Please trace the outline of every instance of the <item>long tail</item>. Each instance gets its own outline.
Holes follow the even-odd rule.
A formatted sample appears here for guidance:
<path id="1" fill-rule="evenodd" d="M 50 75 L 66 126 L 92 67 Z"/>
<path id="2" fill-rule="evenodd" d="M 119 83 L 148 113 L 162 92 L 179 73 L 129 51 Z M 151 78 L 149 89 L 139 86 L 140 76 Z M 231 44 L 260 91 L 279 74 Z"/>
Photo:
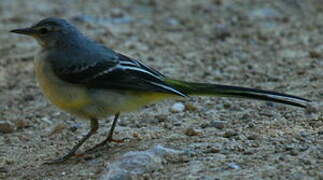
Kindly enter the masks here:
<path id="1" fill-rule="evenodd" d="M 231 97 L 251 99 L 269 101 L 300 107 L 305 108 L 311 101 L 306 99 L 291 95 L 279 93 L 278 92 L 262 90 L 257 89 L 240 87 L 236 86 L 222 85 L 215 84 L 201 83 L 188 82 L 170 79 L 166 79 L 165 82 L 179 91 L 185 94 L 192 95 L 210 96 L 227 97 Z"/>

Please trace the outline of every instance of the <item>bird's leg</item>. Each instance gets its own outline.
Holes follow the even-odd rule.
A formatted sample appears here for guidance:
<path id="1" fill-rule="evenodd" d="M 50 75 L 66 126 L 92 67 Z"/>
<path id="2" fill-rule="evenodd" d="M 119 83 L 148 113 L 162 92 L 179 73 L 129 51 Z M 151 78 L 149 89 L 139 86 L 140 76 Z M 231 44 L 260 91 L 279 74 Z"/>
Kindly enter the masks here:
<path id="1" fill-rule="evenodd" d="M 108 135 L 107 138 L 93 147 L 85 151 L 85 152 L 89 152 L 92 151 L 97 148 L 104 145 L 108 142 L 123 142 L 124 140 L 125 139 L 119 140 L 115 140 L 111 137 L 113 137 L 113 133 L 119 117 L 120 113 L 116 113 L 118 114 L 115 114 L 113 122 Z"/>
<path id="2" fill-rule="evenodd" d="M 98 120 L 96 118 L 92 118 L 91 121 L 91 130 L 83 137 L 82 138 L 69 152 L 65 155 L 64 156 L 52 161 L 47 162 L 44 164 L 52 164 L 61 163 L 72 157 L 82 144 L 94 134 L 96 133 L 99 127 Z"/>
<path id="3" fill-rule="evenodd" d="M 113 119 L 112 125 L 109 132 L 108 136 L 102 143 L 106 144 L 104 143 L 108 142 L 123 142 L 123 140 L 114 140 L 113 137 L 113 133 L 117 123 L 117 121 L 119 117 L 120 113 L 116 113 L 118 114 L 115 114 L 114 121 Z"/>

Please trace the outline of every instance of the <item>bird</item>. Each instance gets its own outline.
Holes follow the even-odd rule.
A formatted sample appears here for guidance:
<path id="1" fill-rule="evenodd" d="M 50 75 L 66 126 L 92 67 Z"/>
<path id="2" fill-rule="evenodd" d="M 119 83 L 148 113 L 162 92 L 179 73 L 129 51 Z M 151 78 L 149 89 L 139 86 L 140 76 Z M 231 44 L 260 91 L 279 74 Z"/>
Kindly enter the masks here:
<path id="1" fill-rule="evenodd" d="M 117 52 L 96 41 L 92 40 L 81 32 L 76 26 L 64 19 L 55 17 L 48 17 L 26 28 L 14 29 L 9 32 L 31 36 L 37 41 L 41 48 L 39 52 L 35 55 L 34 62 L 35 75 L 39 85 L 44 95 L 53 104 L 59 108 L 73 115 L 90 121 L 90 131 L 84 136 L 80 140 L 69 152 L 62 156 L 47 162 L 49 164 L 62 163 L 74 156 L 81 145 L 99 130 L 99 120 L 114 115 L 111 127 L 105 139 L 101 142 L 89 149 L 90 151 L 104 145 L 109 142 L 114 141 L 113 135 L 120 113 L 132 111 L 136 110 L 143 106 L 167 99 L 184 98 L 194 96 L 233 97 L 268 101 L 306 108 L 311 101 L 307 99 L 287 94 L 271 91 L 236 86 L 196 82 L 191 82 L 169 78 L 158 71 L 144 64 L 139 60 L 127 56 Z"/>

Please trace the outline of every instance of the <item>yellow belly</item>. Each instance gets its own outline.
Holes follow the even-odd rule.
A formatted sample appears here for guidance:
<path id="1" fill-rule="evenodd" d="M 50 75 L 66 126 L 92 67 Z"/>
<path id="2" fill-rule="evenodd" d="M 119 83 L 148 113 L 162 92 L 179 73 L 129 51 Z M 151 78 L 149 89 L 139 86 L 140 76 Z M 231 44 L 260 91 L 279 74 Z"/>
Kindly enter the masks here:
<path id="1" fill-rule="evenodd" d="M 69 112 L 81 109 L 86 106 L 91 102 L 89 98 L 86 93 L 85 89 L 83 89 L 79 87 L 73 87 L 61 84 L 52 84 L 50 81 L 41 79 L 43 80 L 39 80 L 39 84 L 44 94 L 52 103 L 60 108 Z"/>

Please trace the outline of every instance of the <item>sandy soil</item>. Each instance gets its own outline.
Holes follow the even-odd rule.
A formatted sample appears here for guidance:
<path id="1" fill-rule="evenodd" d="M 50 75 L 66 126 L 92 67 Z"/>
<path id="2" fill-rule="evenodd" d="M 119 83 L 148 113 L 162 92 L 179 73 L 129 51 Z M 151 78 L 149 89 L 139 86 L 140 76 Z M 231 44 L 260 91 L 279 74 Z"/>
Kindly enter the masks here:
<path id="1" fill-rule="evenodd" d="M 104 174 L 109 163 L 130 151 L 146 150 L 158 144 L 174 149 L 190 152 L 186 157 L 164 160 L 162 166 L 151 172 L 137 175 L 139 179 L 307 179 L 323 179 L 323 128 L 322 111 L 318 109 L 312 112 L 297 108 L 277 104 L 236 99 L 196 97 L 180 102 L 186 104 L 186 111 L 174 113 L 169 109 L 176 101 L 166 101 L 145 107 L 137 112 L 122 114 L 115 136 L 117 138 L 129 138 L 123 143 L 115 143 L 94 153 L 81 157 L 74 158 L 64 164 L 47 166 L 41 164 L 65 153 L 89 130 L 87 122 L 72 117 L 49 104 L 42 95 L 36 83 L 33 71 L 33 55 L 39 48 L 34 39 L 8 33 L 10 29 L 28 26 L 48 16 L 56 16 L 68 19 L 78 26 L 84 33 L 114 49 L 129 56 L 140 59 L 168 76 L 180 79 L 246 86 L 279 91 L 305 97 L 321 103 L 323 94 L 323 32 L 323 3 L 319 0 L 276 0 L 272 1 L 250 0 L 202 0 L 171 0 L 155 1 L 151 0 L 97 1 L 93 4 L 86 0 L 54 1 L 31 0 L 27 1 L 13 0 L 0 0 L 0 122 L 10 126 L 1 128 L 0 137 L 0 179 L 98 179 Z M 92 146 L 104 138 L 110 126 L 111 117 L 101 121 L 101 131 L 86 143 L 82 150 Z M 192 136 L 187 136 L 187 129 L 193 130 Z"/>

